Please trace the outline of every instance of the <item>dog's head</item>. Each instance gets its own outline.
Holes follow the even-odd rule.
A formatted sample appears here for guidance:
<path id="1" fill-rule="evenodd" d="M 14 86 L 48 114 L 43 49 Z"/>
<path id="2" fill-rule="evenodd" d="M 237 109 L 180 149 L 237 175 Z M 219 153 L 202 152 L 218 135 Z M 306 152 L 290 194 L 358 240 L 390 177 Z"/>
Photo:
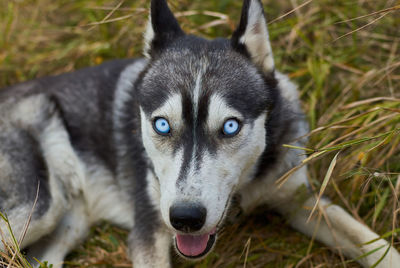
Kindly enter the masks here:
<path id="1" fill-rule="evenodd" d="M 163 220 L 168 227 L 176 234 L 175 239 L 178 252 L 185 257 L 195 259 L 207 254 L 215 243 L 216 232 L 222 221 L 235 191 L 249 181 L 254 176 L 259 158 L 265 150 L 268 142 L 265 124 L 276 95 L 276 83 L 274 77 L 274 65 L 262 3 L 258 0 L 245 0 L 240 23 L 230 40 L 223 39 L 209 40 L 184 34 L 164 0 L 153 0 L 151 4 L 151 14 L 145 37 L 145 54 L 150 60 L 138 83 L 141 118 L 142 138 L 147 153 L 154 167 L 160 190 L 160 208 Z"/>

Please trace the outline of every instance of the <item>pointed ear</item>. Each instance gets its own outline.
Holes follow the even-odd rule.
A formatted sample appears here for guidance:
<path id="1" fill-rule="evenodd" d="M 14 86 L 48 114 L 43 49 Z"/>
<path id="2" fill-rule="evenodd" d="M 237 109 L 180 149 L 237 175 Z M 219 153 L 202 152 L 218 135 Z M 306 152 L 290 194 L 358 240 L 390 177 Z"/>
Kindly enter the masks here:
<path id="1" fill-rule="evenodd" d="M 270 44 L 268 31 L 266 21 L 262 4 L 260 0 L 244 0 L 240 22 L 231 39 L 233 48 L 242 53 L 250 57 L 254 64 L 255 64 L 259 67 L 267 74 L 273 73 L 274 69 L 274 63 L 273 56 Z"/>
<path id="2" fill-rule="evenodd" d="M 144 55 L 149 58 L 155 53 L 161 50 L 177 37 L 185 35 L 180 27 L 176 19 L 171 11 L 168 6 L 166 0 L 152 0 L 151 3 L 150 14 L 146 30 L 144 34 L 145 43 L 144 46 Z"/>

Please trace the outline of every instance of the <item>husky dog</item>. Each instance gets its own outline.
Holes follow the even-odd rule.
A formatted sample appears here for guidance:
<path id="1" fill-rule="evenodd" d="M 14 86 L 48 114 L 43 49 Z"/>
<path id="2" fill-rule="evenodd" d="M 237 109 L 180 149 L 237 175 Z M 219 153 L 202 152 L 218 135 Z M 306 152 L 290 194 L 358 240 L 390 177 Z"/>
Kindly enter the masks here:
<path id="1" fill-rule="evenodd" d="M 282 148 L 282 144 L 291 142 L 304 147 L 304 141 L 297 139 L 307 133 L 307 124 L 301 111 L 295 85 L 284 75 L 275 70 L 263 8 L 260 0 L 245 0 L 239 25 L 231 39 L 206 40 L 183 32 L 164 0 L 153 0 L 145 40 L 144 59 L 117 60 L 95 67 L 53 77 L 46 77 L 0 90 L 0 210 L 6 213 L 17 237 L 23 233 L 27 217 L 33 216 L 21 247 L 28 248 L 29 256 L 61 266 L 64 258 L 87 234 L 90 226 L 100 220 L 106 220 L 130 230 L 129 248 L 134 267 L 171 267 L 169 249 L 172 245 L 182 257 L 194 260 L 204 257 L 215 245 L 219 230 L 235 196 L 239 197 L 241 209 L 245 212 L 260 204 L 266 204 L 286 216 L 293 227 L 352 258 L 367 268 L 382 259 L 378 267 L 400 267 L 400 255 L 390 244 L 327 199 L 320 200 L 319 206 L 324 215 L 320 223 L 316 216 L 307 221 L 310 211 L 303 208 L 313 206 L 317 200 L 308 190 L 306 167 L 300 168 L 279 188 L 276 180 L 303 160 L 302 151 Z M 8 241 L 5 223 L 1 222 L 3 240 Z M 305 189 L 307 196 L 301 203 L 298 195 Z M 5 245 L 0 242 L 0 250 L 5 250 Z"/>

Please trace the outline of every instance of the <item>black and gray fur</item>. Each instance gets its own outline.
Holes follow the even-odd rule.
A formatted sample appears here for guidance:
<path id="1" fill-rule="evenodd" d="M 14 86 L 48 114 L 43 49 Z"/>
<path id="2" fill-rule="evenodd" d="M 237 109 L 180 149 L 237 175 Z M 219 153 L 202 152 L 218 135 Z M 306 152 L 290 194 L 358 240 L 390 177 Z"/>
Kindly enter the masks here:
<path id="1" fill-rule="evenodd" d="M 328 200 L 322 200 L 319 205 L 331 227 L 313 218 L 307 224 L 308 212 L 296 200 L 296 193 L 308 186 L 306 168 L 300 168 L 282 187 L 275 184 L 278 178 L 300 163 L 303 158 L 300 151 L 284 149 L 281 144 L 294 142 L 301 147 L 305 141 L 297 139 L 307 133 L 307 125 L 301 110 L 295 85 L 284 75 L 275 70 L 262 4 L 259 0 L 244 0 L 241 20 L 231 39 L 208 40 L 184 33 L 164 0 L 153 0 L 148 28 L 145 34 L 145 58 L 112 61 L 101 65 L 58 76 L 41 78 L 0 90 L 0 211 L 7 213 L 17 237 L 21 234 L 38 192 L 38 199 L 32 215 L 32 221 L 22 244 L 22 248 L 28 248 L 29 256 L 60 266 L 66 254 L 87 236 L 89 226 L 103 219 L 131 230 L 129 238 L 130 252 L 134 267 L 170 267 L 169 249 L 174 243 L 178 253 L 187 258 L 199 259 L 211 251 L 234 195 L 240 196 L 241 206 L 245 212 L 260 204 L 267 204 L 288 218 L 293 227 L 344 253 L 347 257 L 356 258 L 383 245 L 382 249 L 357 260 L 366 267 L 374 264 L 390 246 L 384 239 L 377 239 L 374 243 L 364 244 L 378 236 Z M 209 235 L 206 249 L 196 256 L 188 256 L 181 252 L 176 240 L 179 235 Z M 202 222 L 177 224 L 171 212 L 188 208 L 201 216 Z M 391 248 L 378 267 L 399 267 L 400 257 L 395 248 Z M 232 117 L 240 123 L 240 132 L 235 136 L 226 136 L 222 130 L 223 124 Z M 154 130 L 154 121 L 160 117 L 165 117 L 171 125 L 171 131 L 166 135 L 161 135 Z M 304 207 L 313 206 L 315 199 L 311 193 L 304 203 Z M 4 222 L 0 222 L 0 227 L 8 240 Z"/>

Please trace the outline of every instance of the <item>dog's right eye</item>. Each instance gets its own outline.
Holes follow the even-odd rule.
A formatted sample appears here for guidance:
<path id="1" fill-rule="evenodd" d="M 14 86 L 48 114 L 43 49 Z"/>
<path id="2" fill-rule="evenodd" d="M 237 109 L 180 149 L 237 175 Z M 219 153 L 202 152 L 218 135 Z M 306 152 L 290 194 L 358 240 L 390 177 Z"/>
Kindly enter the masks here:
<path id="1" fill-rule="evenodd" d="M 157 118 L 156 117 L 153 123 L 153 127 L 156 132 L 160 135 L 169 135 L 170 131 L 171 131 L 169 123 L 167 120 L 167 119 L 160 117 Z"/>

